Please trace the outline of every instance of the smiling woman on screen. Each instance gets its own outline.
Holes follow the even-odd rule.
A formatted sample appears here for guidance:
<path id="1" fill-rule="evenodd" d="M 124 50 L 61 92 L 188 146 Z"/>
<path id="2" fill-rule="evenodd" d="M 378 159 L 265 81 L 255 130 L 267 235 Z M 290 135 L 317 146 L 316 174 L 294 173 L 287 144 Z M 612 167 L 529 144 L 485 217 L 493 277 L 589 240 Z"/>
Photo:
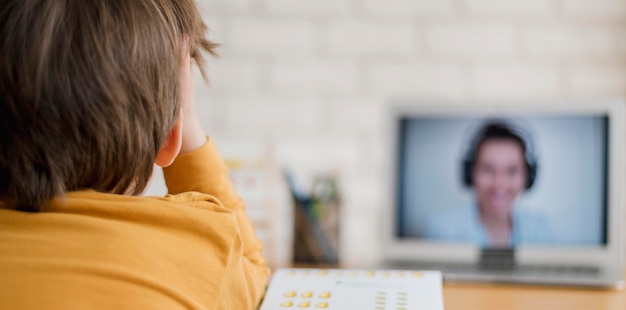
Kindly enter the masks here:
<path id="1" fill-rule="evenodd" d="M 517 207 L 518 198 L 526 191 L 533 187 L 537 174 L 537 161 L 529 135 L 521 129 L 501 121 L 493 121 L 485 124 L 477 131 L 464 158 L 462 170 L 464 185 L 473 189 L 474 203 L 470 206 L 433 214 L 436 219 L 424 229 L 428 237 L 453 241 L 477 243 L 483 247 L 499 248 L 512 247 L 521 243 L 544 243 L 549 235 L 546 221 L 541 217 L 523 210 Z"/>

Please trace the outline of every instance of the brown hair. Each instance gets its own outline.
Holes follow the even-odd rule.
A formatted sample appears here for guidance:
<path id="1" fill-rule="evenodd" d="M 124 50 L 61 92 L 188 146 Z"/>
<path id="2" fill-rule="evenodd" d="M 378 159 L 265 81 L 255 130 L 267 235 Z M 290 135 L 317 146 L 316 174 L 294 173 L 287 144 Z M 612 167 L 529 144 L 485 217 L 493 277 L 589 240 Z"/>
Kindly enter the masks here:
<path id="1" fill-rule="evenodd" d="M 205 77 L 203 52 L 214 53 L 215 44 L 205 38 L 206 28 L 192 0 L 4 0 L 0 7 L 0 197 L 9 208 L 27 211 L 41 211 L 48 200 L 65 192 L 90 188 L 101 192 L 139 194 L 144 190 L 151 176 L 156 155 L 175 122 L 180 106 L 179 74 L 183 51 L 181 37 L 186 35 L 191 54 Z"/>

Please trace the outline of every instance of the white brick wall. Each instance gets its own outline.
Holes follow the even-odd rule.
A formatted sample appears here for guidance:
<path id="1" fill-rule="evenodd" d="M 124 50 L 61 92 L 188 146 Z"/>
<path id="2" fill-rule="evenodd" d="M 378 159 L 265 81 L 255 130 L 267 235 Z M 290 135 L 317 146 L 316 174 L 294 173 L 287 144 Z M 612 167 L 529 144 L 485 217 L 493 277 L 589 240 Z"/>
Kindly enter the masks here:
<path id="1" fill-rule="evenodd" d="M 461 98 L 467 94 L 467 89 L 464 83 L 463 74 L 461 69 L 458 65 L 441 63 L 399 63 L 397 64 L 381 64 L 373 65 L 369 73 L 369 88 L 373 94 L 384 96 L 389 99 L 400 96 L 403 97 L 411 96 L 452 99 L 453 98 Z"/>
<path id="2" fill-rule="evenodd" d="M 343 21 L 330 23 L 328 30 L 328 40 L 329 50 L 331 54 L 335 55 L 356 57 L 364 55 L 377 55 L 390 57 L 401 56 L 411 56 L 415 51 L 415 32 L 411 23 L 381 22 L 373 23 L 360 22 Z"/>
<path id="3" fill-rule="evenodd" d="M 383 175 L 389 161 L 385 160 L 385 113 L 390 103 L 407 98 L 435 101 L 523 100 L 530 99 L 623 96 L 626 90 L 626 0 L 201 0 L 201 9 L 217 41 L 223 44 L 219 51 L 222 57 L 209 62 L 210 88 L 198 82 L 198 109 L 206 129 L 220 141 L 257 141 L 267 146 L 279 165 L 290 166 L 305 178 L 321 172 L 338 171 L 345 186 L 341 257 L 344 263 L 364 266 L 376 260 L 378 254 L 377 231 L 380 213 L 385 206 Z"/>
<path id="4" fill-rule="evenodd" d="M 485 64 L 475 66 L 470 79 L 471 88 L 476 98 L 503 99 L 530 99 L 553 98 L 558 97 L 559 89 L 558 72 L 556 66 L 542 66 L 523 64 Z"/>
<path id="5" fill-rule="evenodd" d="M 312 54 L 314 50 L 314 30 L 312 22 L 302 21 L 282 21 L 271 19 L 247 19 L 239 18 L 229 21 L 227 37 L 223 40 L 225 41 L 224 50 L 233 55 L 240 55 L 253 58 L 256 56 L 268 56 L 305 55 Z"/>
<path id="6" fill-rule="evenodd" d="M 209 28 L 209 35 L 214 41 L 223 43 L 227 37 L 226 30 L 226 24 L 225 20 L 220 18 L 216 16 L 208 16 L 205 20 Z"/>
<path id="7" fill-rule="evenodd" d="M 286 61 L 277 61 L 272 67 L 269 77 L 272 92 L 280 93 L 291 93 L 295 95 L 312 94 L 351 94 L 355 92 L 358 78 L 356 65 L 350 61 L 322 60 L 305 61 L 301 60 L 288 60 Z"/>
<path id="8" fill-rule="evenodd" d="M 427 42 L 432 53 L 447 56 L 463 56 L 477 58 L 483 58 L 502 57 L 509 58 L 513 56 L 514 52 L 514 33 L 512 24 L 508 23 L 463 23 L 452 23 L 434 24 L 428 28 L 427 38 Z"/>
<path id="9" fill-rule="evenodd" d="M 618 46 L 621 57 L 625 57 L 626 55 L 626 30 L 623 30 L 618 33 Z"/>
<path id="10" fill-rule="evenodd" d="M 313 15 L 317 15 L 321 14 L 326 15 L 347 14 L 351 6 L 351 0 L 266 0 L 265 2 L 268 12 L 277 13 L 288 15 L 296 14 Z"/>
<path id="11" fill-rule="evenodd" d="M 516 0 L 464 0 L 465 4 L 469 12 L 477 16 L 494 17 L 508 18 L 513 17 L 517 18 L 536 17 L 549 17 L 554 11 L 553 1 L 549 0 L 526 0 L 522 1 Z"/>
<path id="12" fill-rule="evenodd" d="M 614 30 L 609 27 L 599 26 L 544 25 L 529 27 L 526 33 L 525 42 L 529 52 L 532 56 L 549 58 L 570 59 L 593 58 L 608 58 L 616 56 L 616 46 Z"/>
<path id="13" fill-rule="evenodd" d="M 254 137 L 266 139 L 272 139 L 278 137 L 291 137 L 308 136 L 312 133 L 319 132 L 326 121 L 324 116 L 325 106 L 322 100 L 315 98 L 295 95 L 289 96 L 265 96 L 260 94 L 240 95 L 233 94 L 221 103 L 226 106 L 224 118 L 227 125 L 229 134 L 236 137 Z"/>
<path id="14" fill-rule="evenodd" d="M 426 18 L 444 16 L 449 16 L 454 12 L 453 0 L 439 0 L 435 1 L 429 0 L 363 0 L 365 8 L 368 14 L 376 16 L 405 17 L 418 16 L 421 18 Z"/>
<path id="15" fill-rule="evenodd" d="M 330 120 L 329 128 L 336 136 L 353 138 L 358 137 L 381 137 L 383 129 L 383 118 L 380 117 L 385 113 L 384 99 L 373 96 L 361 97 L 342 96 L 329 99 L 328 103 L 330 106 L 329 112 L 327 116 Z M 359 158 L 368 157 L 364 152 Z"/>
<path id="16" fill-rule="evenodd" d="M 213 15 L 215 14 L 226 15 L 234 12 L 247 11 L 254 0 L 197 0 L 200 8 L 207 14 Z"/>
<path id="17" fill-rule="evenodd" d="M 228 93 L 235 90 L 237 93 L 246 92 L 255 92 L 260 88 L 264 65 L 258 61 L 249 58 L 237 59 L 222 57 L 224 58 L 211 58 L 208 62 L 208 71 L 210 88 L 212 92 Z M 197 78 L 195 83 L 203 83 L 201 79 Z M 204 87 L 204 85 L 200 84 L 198 88 Z"/>
<path id="18" fill-rule="evenodd" d="M 608 95 L 619 96 L 626 93 L 626 72 L 623 67 L 608 65 L 583 65 L 570 68 L 567 75 L 568 91 L 570 95 L 593 96 L 604 96 Z"/>
<path id="19" fill-rule="evenodd" d="M 337 171 L 344 172 L 350 172 L 356 168 L 355 163 L 359 155 L 358 153 L 357 142 L 346 138 L 337 138 L 325 136 L 303 140 L 298 137 L 286 138 L 276 140 L 276 156 L 280 162 L 283 162 L 287 168 L 295 169 L 298 174 L 301 166 L 310 168 L 302 170 L 314 174 L 325 173 Z"/>
<path id="20" fill-rule="evenodd" d="M 375 247 L 368 246 L 369 243 L 376 244 L 380 243 L 380 235 L 375 233 L 381 229 L 379 213 L 369 212 L 365 212 L 357 206 L 343 209 L 344 218 L 342 218 L 341 225 L 343 233 L 340 239 L 340 244 L 343 251 L 339 253 L 341 264 L 347 268 L 371 268 L 378 263 L 377 258 L 380 254 L 379 250 Z"/>
<path id="21" fill-rule="evenodd" d="M 622 0 L 563 0 L 563 6 L 565 11 L 568 16 L 580 18 L 605 20 L 607 19 L 619 21 L 624 21 L 626 17 L 626 2 Z"/>

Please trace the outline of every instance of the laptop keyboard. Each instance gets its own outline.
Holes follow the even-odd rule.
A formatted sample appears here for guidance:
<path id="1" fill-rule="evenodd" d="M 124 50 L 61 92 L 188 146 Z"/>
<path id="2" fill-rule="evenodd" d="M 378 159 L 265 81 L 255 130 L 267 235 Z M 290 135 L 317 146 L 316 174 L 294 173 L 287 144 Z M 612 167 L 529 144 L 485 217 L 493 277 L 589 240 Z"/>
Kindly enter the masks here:
<path id="1" fill-rule="evenodd" d="M 525 273 L 540 274 L 551 274 L 573 276 L 591 276 L 599 274 L 600 272 L 599 268 L 588 266 L 560 266 L 538 265 L 530 265 L 528 266 L 518 266 L 514 267 L 513 272 Z"/>
<path id="2" fill-rule="evenodd" d="M 478 272 L 487 274 L 491 273 L 496 274 L 515 274 L 532 276 L 536 275 L 541 276 L 585 277 L 596 276 L 600 274 L 600 268 L 589 266 L 568 266 L 546 265 L 518 265 L 512 266 L 507 263 L 501 265 L 491 264 L 488 266 L 480 266 L 463 264 L 447 263 L 419 263 L 416 268 L 427 270 L 442 270 L 444 274 L 448 272 L 455 273 L 474 273 Z"/>

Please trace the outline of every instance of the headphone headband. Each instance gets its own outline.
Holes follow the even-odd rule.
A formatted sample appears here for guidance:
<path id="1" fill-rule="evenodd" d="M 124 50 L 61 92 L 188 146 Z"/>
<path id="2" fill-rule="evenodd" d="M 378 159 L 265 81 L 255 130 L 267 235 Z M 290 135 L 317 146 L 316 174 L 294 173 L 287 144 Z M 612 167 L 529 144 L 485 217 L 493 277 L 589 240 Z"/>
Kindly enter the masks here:
<path id="1" fill-rule="evenodd" d="M 478 149 L 483 142 L 490 139 L 496 139 L 500 138 L 517 140 L 523 144 L 525 160 L 527 168 L 526 190 L 530 189 L 533 185 L 536 179 L 537 169 L 537 159 L 533 142 L 530 134 L 525 130 L 506 121 L 500 120 L 488 120 L 481 125 L 474 135 L 466 152 L 463 162 L 463 184 L 467 187 L 473 187 L 473 168 L 477 155 Z"/>

